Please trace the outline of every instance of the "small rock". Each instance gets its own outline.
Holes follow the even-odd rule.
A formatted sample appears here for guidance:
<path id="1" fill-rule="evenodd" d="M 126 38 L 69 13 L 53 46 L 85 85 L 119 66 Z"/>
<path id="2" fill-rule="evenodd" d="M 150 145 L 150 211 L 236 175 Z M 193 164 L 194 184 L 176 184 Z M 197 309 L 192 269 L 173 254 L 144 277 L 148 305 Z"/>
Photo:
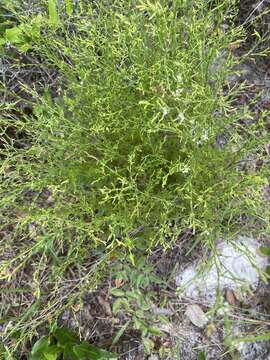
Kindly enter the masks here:
<path id="1" fill-rule="evenodd" d="M 255 341 L 251 342 L 241 342 L 235 345 L 235 349 L 238 351 L 240 360 L 268 360 L 270 356 L 270 342 L 268 341 Z M 248 336 L 249 332 L 254 332 L 254 327 L 253 329 L 247 324 L 242 324 L 240 325 L 236 324 L 233 328 L 233 333 L 235 337 L 236 338 Z"/>
<path id="2" fill-rule="evenodd" d="M 152 308 L 154 314 L 157 315 L 171 316 L 173 315 L 173 311 L 169 309 L 157 307 L 158 306 L 153 305 Z"/>
<path id="3" fill-rule="evenodd" d="M 188 306 L 185 313 L 186 317 L 196 326 L 200 328 L 204 328 L 208 321 L 207 317 L 203 311 L 198 305 L 194 304 L 192 305 L 188 305 Z"/>
<path id="4" fill-rule="evenodd" d="M 243 236 L 239 236 L 238 238 L 230 242 L 221 241 L 217 246 L 217 254 L 215 257 L 215 262 L 206 269 L 198 264 L 192 264 L 176 276 L 176 285 L 183 289 L 183 295 L 200 303 L 212 306 L 215 302 L 218 294 L 226 289 L 230 289 L 234 291 L 234 295 L 238 298 L 236 294 L 240 291 L 244 293 L 243 289 L 256 290 L 260 279 L 259 272 L 265 270 L 268 263 L 267 258 L 261 256 L 256 252 L 260 245 L 257 240 Z"/>
<path id="5" fill-rule="evenodd" d="M 157 354 L 153 354 L 149 356 L 148 359 L 149 360 L 159 360 L 160 359 L 158 355 Z"/>

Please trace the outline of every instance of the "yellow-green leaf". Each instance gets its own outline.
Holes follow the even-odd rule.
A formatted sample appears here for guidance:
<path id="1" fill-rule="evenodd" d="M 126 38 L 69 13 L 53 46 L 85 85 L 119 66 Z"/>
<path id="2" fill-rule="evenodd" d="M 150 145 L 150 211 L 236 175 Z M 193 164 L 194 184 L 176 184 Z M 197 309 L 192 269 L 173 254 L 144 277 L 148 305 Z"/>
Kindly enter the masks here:
<path id="1" fill-rule="evenodd" d="M 262 255 L 267 256 L 269 257 L 270 255 L 270 247 L 266 246 L 260 246 L 259 250 Z"/>
<path id="2" fill-rule="evenodd" d="M 6 29 L 6 37 L 7 41 L 8 41 L 13 44 L 20 43 L 22 42 L 22 38 L 23 34 L 22 29 L 19 27 L 12 27 L 14 28 Z"/>
<path id="3" fill-rule="evenodd" d="M 66 10 L 67 14 L 70 15 L 73 13 L 73 1 L 71 0 L 65 0 Z"/>
<path id="4" fill-rule="evenodd" d="M 59 18 L 57 4 L 57 0 L 48 0 L 48 5 L 49 21 L 51 25 L 55 26 L 59 24 Z"/>

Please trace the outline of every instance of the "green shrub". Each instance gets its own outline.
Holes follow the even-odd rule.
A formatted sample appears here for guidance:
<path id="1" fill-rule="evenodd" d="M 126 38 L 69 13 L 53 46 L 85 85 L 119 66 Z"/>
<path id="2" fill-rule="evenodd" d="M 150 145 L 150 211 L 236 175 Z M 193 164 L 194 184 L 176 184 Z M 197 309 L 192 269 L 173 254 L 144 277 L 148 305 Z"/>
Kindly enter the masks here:
<path id="1" fill-rule="evenodd" d="M 209 247 L 214 246 L 213 240 L 221 234 L 239 231 L 243 216 L 264 221 L 263 207 L 260 211 L 262 189 L 265 183 L 264 166 L 257 172 L 249 173 L 242 171 L 239 164 L 250 155 L 257 152 L 263 142 L 264 132 L 261 122 L 251 124 L 245 128 L 240 120 L 249 116 L 246 109 L 235 109 L 235 100 L 241 89 L 229 86 L 227 80 L 235 61 L 229 49 L 229 44 L 242 38 L 239 29 L 225 30 L 224 22 L 230 22 L 234 15 L 233 1 L 218 2 L 218 7 L 210 9 L 205 1 L 173 1 L 171 5 L 161 1 L 117 1 L 83 2 L 73 15 L 58 14 L 53 27 L 43 27 L 32 48 L 45 59 L 43 63 L 57 68 L 63 85 L 56 97 L 51 95 L 49 88 L 40 99 L 32 88 L 32 96 L 37 96 L 33 116 L 17 118 L 3 115 L 1 121 L 2 130 L 0 206 L 2 227 L 13 231 L 2 245 L 1 251 L 6 260 L 1 263 L 1 279 L 12 283 L 17 273 L 29 268 L 33 282 L 28 290 L 35 293 L 35 309 L 31 305 L 11 331 L 6 333 L 5 340 L 18 329 L 24 332 L 29 328 L 33 330 L 51 314 L 55 314 L 85 290 L 94 287 L 109 258 L 128 254 L 132 262 L 136 264 L 136 251 L 148 251 L 159 245 L 170 247 L 181 233 L 190 230 Z M 67 297 L 61 291 L 67 272 L 71 267 L 80 278 Z M 10 138 L 10 127 L 24 139 L 20 141 Z M 222 136 L 227 139 L 221 147 L 217 140 Z M 36 309 L 43 309 L 41 320 Z"/>

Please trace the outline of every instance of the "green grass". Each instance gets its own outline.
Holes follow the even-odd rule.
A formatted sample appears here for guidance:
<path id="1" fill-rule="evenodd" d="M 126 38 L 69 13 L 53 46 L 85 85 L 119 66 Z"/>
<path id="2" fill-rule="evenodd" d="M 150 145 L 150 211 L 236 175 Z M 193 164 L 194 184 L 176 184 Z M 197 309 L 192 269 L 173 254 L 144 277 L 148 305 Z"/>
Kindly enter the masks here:
<path id="1" fill-rule="evenodd" d="M 34 99 L 32 116 L 10 116 L 10 108 L 16 108 L 16 101 L 3 107 L 1 122 L 2 134 L 0 202 L 2 227 L 6 234 L 1 241 L 1 253 L 0 278 L 7 289 L 20 292 L 24 277 L 28 279 L 25 296 L 31 294 L 31 302 L 25 302 L 16 311 L 16 317 L 4 335 L 4 343 L 15 350 L 35 334 L 38 327 L 52 319 L 56 322 L 59 314 L 85 291 L 92 291 L 105 274 L 110 261 L 128 256 L 135 266 L 138 253 L 146 254 L 158 246 L 172 247 L 179 235 L 188 230 L 193 232 L 197 240 L 206 250 L 215 246 L 214 240 L 222 234 L 233 234 L 246 229 L 242 222 L 244 215 L 249 225 L 256 223 L 262 233 L 267 225 L 266 212 L 261 195 L 267 179 L 267 169 L 263 165 L 258 171 L 250 173 L 242 170 L 240 165 L 249 155 L 261 153 L 266 136 L 262 120 L 244 126 L 240 119 L 251 117 L 247 109 L 236 108 L 235 100 L 243 88 L 229 86 L 227 79 L 236 61 L 229 50 L 229 44 L 243 38 L 241 31 L 233 27 L 224 31 L 224 21 L 231 22 L 236 13 L 234 1 L 217 1 L 214 7 L 201 0 L 194 4 L 190 1 L 178 0 L 168 6 L 166 1 L 121 1 L 81 2 L 81 8 L 68 10 L 68 14 L 57 13 L 52 1 L 49 16 L 44 12 L 38 34 L 30 38 L 31 50 L 42 57 L 44 66 L 52 66 L 57 69 L 61 83 L 57 97 L 52 96 L 49 86 L 41 97 L 32 89 L 27 89 Z M 23 147 L 8 135 L 11 127 L 25 139 Z M 2 317 L 8 320 L 12 311 L 8 305 L 2 305 Z M 223 147 L 217 145 L 217 139 L 222 135 L 226 136 L 227 142 Z M 71 268 L 77 280 L 66 286 Z M 31 25 L 30 18 L 24 17 L 21 21 Z"/>

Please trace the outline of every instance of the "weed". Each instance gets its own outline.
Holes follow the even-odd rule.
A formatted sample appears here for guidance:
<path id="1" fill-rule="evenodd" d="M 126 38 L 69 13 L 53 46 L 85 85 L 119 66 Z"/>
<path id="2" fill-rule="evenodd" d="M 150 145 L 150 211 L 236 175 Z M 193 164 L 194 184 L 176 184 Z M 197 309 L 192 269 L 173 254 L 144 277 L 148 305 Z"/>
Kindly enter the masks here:
<path id="1" fill-rule="evenodd" d="M 121 1 L 81 2 L 75 13 L 70 2 L 66 2 L 67 17 L 60 14 L 55 1 L 49 1 L 43 16 L 49 16 L 49 21 L 42 30 L 42 36 L 33 36 L 30 49 L 45 59 L 43 63 L 56 67 L 64 83 L 55 98 L 48 88 L 40 98 L 34 89 L 27 89 L 36 100 L 33 106 L 33 115 L 15 118 L 3 112 L 0 122 L 2 131 L 1 149 L 0 188 L 1 224 L 2 228 L 0 278 L 6 288 L 15 292 L 25 291 L 14 318 L 10 315 L 9 306 L 3 306 L 3 317 L 7 325 L 2 340 L 10 345 L 12 337 L 16 335 L 15 351 L 26 340 L 33 337 L 37 328 L 53 317 L 55 320 L 63 310 L 85 291 L 92 291 L 107 271 L 106 267 L 112 259 L 121 259 L 127 255 L 136 267 L 138 250 L 146 253 L 158 246 L 171 247 L 181 233 L 189 229 L 206 249 L 215 247 L 214 241 L 220 234 L 241 231 L 243 217 L 259 224 L 262 232 L 267 224 L 267 215 L 262 199 L 263 188 L 267 182 L 267 168 L 263 164 L 257 172 L 248 173 L 242 170 L 240 164 L 251 154 L 260 152 L 267 134 L 261 121 L 243 126 L 243 120 L 252 116 L 244 109 L 236 110 L 234 104 L 237 95 L 243 88 L 230 88 L 227 80 L 235 61 L 228 46 L 242 37 L 240 29 L 224 30 L 224 23 L 234 17 L 234 1 L 221 2 L 210 10 L 205 1 L 173 1 L 170 5 L 165 1 Z M 27 24 L 30 18 L 24 17 L 10 38 L 16 44 L 21 44 L 21 31 Z M 25 134 L 24 146 L 18 146 L 10 134 L 10 125 L 15 133 Z M 221 147 L 216 139 L 223 135 L 227 139 Z M 16 111 L 16 104 L 7 104 L 5 109 Z M 140 303 L 142 294 L 138 291 L 134 300 Z M 25 302 L 25 296 L 32 297 Z"/>
<path id="2" fill-rule="evenodd" d="M 115 282 L 117 286 L 110 291 L 115 298 L 112 309 L 115 315 L 124 313 L 126 321 L 120 329 L 113 340 L 113 344 L 117 342 L 123 334 L 126 329 L 131 326 L 136 330 L 140 332 L 141 335 L 145 353 L 150 354 L 154 347 L 154 343 L 151 338 L 154 336 L 162 336 L 163 334 L 158 325 L 161 321 L 165 322 L 167 321 L 166 317 L 154 313 L 156 298 L 156 294 L 148 290 L 149 286 L 153 286 L 162 282 L 160 278 L 155 275 L 153 267 L 145 264 L 145 259 L 141 259 L 137 266 L 137 270 L 128 265 L 121 266 L 114 270 L 116 279 Z"/>
<path id="3" fill-rule="evenodd" d="M 116 359 L 116 356 L 114 354 L 107 352 L 85 342 L 79 342 L 77 338 L 73 333 L 68 330 L 64 328 L 58 328 L 49 336 L 44 336 L 37 341 L 34 345 L 29 356 L 29 360 L 58 360 L 61 355 L 61 359 L 76 360 L 84 360 L 91 359 L 95 360 Z"/>

